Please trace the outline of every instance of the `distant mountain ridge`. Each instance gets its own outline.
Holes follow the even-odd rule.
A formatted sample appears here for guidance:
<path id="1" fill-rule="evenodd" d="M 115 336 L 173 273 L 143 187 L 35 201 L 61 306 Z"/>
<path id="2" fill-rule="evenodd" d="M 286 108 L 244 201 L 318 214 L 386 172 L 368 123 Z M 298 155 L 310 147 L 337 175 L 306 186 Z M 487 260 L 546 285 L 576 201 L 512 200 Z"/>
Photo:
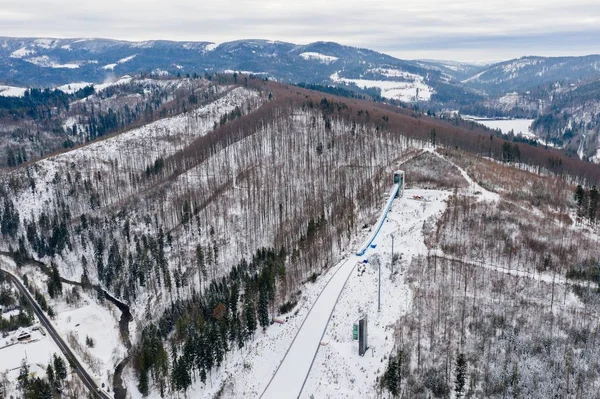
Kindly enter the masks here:
<path id="1" fill-rule="evenodd" d="M 207 42 L 181 42 L 157 40 L 153 41 L 133 42 L 104 39 L 72 39 L 0 38 L 0 83 L 16 86 L 53 87 L 80 81 L 99 83 L 110 77 L 143 72 L 159 74 L 200 74 L 227 71 L 241 71 L 292 83 L 333 84 L 363 87 L 379 87 L 382 91 L 382 96 L 408 102 L 436 100 L 436 95 L 459 97 L 473 93 L 443 69 L 415 61 L 402 60 L 375 51 L 347 46 L 331 42 L 317 42 L 304 45 L 268 40 L 240 40 L 218 44 Z"/>
<path id="2" fill-rule="evenodd" d="M 234 41 L 217 44 L 207 41 L 180 41 L 156 40 L 135 42 L 107 39 L 0 38 L 0 84 L 27 87 L 53 87 L 78 82 L 99 83 L 117 76 L 151 72 L 156 75 L 199 74 L 232 71 L 251 73 L 285 82 L 344 86 L 351 89 L 373 88 L 368 93 L 405 102 L 428 102 L 444 108 L 458 109 L 462 106 L 473 104 L 485 98 L 501 96 L 512 91 L 524 92 L 541 85 L 559 82 L 582 82 L 600 79 L 600 55 L 573 57 L 540 57 L 532 56 L 485 65 L 480 65 L 451 61 L 421 60 L 403 60 L 368 49 L 347 46 L 332 42 L 318 42 L 302 45 L 285 42 L 255 39 Z"/>
<path id="3" fill-rule="evenodd" d="M 600 78 L 600 54 L 575 57 L 547 57 L 529 56 L 494 64 L 484 68 L 468 78 L 461 80 L 468 86 L 477 89 L 482 90 L 491 95 L 497 95 L 512 91 L 524 91 L 543 84 L 568 81 L 574 83 L 593 80 Z"/>

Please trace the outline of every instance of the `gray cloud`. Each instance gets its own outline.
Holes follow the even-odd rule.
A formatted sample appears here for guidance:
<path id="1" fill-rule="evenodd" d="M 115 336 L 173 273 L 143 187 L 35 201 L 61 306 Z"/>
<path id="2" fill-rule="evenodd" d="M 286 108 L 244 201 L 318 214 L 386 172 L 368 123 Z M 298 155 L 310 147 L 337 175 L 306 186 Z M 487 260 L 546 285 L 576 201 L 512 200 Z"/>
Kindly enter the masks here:
<path id="1" fill-rule="evenodd" d="M 545 55 L 599 53 L 600 49 L 599 31 L 600 21 L 600 2 L 588 0 L 557 1 L 525 0 L 454 0 L 367 1 L 349 0 L 342 3 L 311 0 L 299 1 L 264 1 L 228 0 L 217 2 L 200 2 L 196 0 L 175 0 L 170 2 L 151 0 L 111 0 L 82 2 L 78 0 L 4 0 L 0 13 L 0 35 L 9 36 L 82 37 L 101 37 L 130 40 L 164 39 L 220 42 L 245 38 L 261 38 L 303 43 L 325 40 L 374 49 L 405 58 L 438 58 L 468 60 L 490 60 L 534 54 Z"/>

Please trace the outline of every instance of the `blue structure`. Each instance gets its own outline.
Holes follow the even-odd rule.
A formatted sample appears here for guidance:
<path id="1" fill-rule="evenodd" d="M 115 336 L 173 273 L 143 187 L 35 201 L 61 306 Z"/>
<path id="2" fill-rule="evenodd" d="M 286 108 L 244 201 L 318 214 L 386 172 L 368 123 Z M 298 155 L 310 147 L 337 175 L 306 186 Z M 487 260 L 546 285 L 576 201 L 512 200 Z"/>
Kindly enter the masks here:
<path id="1" fill-rule="evenodd" d="M 376 225 L 375 229 L 369 236 L 367 240 L 359 249 L 356 253 L 357 256 L 361 256 L 365 254 L 365 253 L 369 247 L 374 248 L 377 246 L 372 244 L 381 229 L 393 202 L 394 199 L 402 195 L 404 190 L 404 172 L 399 170 L 399 171 L 394 172 L 394 184 L 391 190 L 387 201 L 386 206 L 381 215 Z"/>

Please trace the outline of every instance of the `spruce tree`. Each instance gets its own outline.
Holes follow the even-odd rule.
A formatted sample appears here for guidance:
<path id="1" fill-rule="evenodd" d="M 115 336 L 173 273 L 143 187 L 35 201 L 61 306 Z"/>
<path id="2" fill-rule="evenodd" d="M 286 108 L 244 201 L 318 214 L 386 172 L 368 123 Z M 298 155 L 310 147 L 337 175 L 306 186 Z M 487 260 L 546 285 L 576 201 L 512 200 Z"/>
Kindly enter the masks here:
<path id="1" fill-rule="evenodd" d="M 254 334 L 257 327 L 256 312 L 252 299 L 246 296 L 244 313 L 246 317 L 246 321 L 247 333 L 250 335 Z"/>
<path id="2" fill-rule="evenodd" d="M 259 287 L 259 296 L 258 311 L 259 323 L 263 329 L 267 328 L 269 324 L 268 303 L 268 293 L 266 287 Z"/>
<path id="3" fill-rule="evenodd" d="M 399 372 L 396 357 L 391 356 L 388 362 L 388 366 L 384 376 L 385 387 L 389 390 L 391 394 L 395 397 L 398 395 L 398 376 Z"/>
<path id="4" fill-rule="evenodd" d="M 596 219 L 596 217 L 598 210 L 598 204 L 600 196 L 600 195 L 596 187 L 597 186 L 593 186 L 590 191 L 589 194 L 589 200 L 588 217 L 590 221 L 590 222 L 594 223 Z"/>
<path id="5" fill-rule="evenodd" d="M 57 356 L 55 353 L 53 356 L 53 362 L 55 374 L 55 378 L 57 382 L 60 386 L 65 379 L 66 379 L 67 375 L 67 371 L 65 363 L 61 356 Z"/>
<path id="6" fill-rule="evenodd" d="M 455 372 L 456 376 L 455 383 L 455 392 L 457 398 L 461 398 L 464 394 L 464 389 L 466 381 L 467 367 L 467 362 L 464 353 L 459 353 L 456 359 L 456 367 Z"/>

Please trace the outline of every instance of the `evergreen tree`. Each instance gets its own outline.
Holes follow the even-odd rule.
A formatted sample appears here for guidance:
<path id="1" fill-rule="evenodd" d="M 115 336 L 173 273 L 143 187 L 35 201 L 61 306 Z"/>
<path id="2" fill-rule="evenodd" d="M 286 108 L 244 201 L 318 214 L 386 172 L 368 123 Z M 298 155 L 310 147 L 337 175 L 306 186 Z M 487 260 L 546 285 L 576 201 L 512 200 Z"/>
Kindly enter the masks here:
<path id="1" fill-rule="evenodd" d="M 577 216 L 580 218 L 587 217 L 589 213 L 588 202 L 589 202 L 589 198 L 588 194 L 584 188 L 580 184 L 575 191 L 575 198 L 577 205 Z"/>
<path id="2" fill-rule="evenodd" d="M 55 378 L 58 384 L 62 386 L 62 382 L 66 379 L 67 375 L 67 371 L 65 363 L 62 357 L 58 356 L 54 353 L 53 358 L 54 372 Z"/>
<path id="3" fill-rule="evenodd" d="M 258 316 L 260 325 L 265 329 L 269 324 L 268 301 L 268 291 L 264 285 L 259 288 Z"/>
<path id="4" fill-rule="evenodd" d="M 21 365 L 17 379 L 19 388 L 20 389 L 24 391 L 27 387 L 29 382 L 29 367 L 26 362 L 26 358 L 22 359 Z"/>
<path id="5" fill-rule="evenodd" d="M 598 203 L 600 196 L 600 195 L 596 187 L 597 186 L 593 186 L 590 191 L 589 194 L 589 198 L 588 217 L 590 221 L 590 222 L 595 223 L 598 210 Z"/>
<path id="6" fill-rule="evenodd" d="M 149 388 L 148 373 L 146 370 L 142 370 L 140 373 L 138 381 L 138 385 L 137 387 L 139 391 L 144 397 L 149 395 Z"/>
<path id="7" fill-rule="evenodd" d="M 399 377 L 398 379 L 399 373 L 398 364 L 395 356 L 390 356 L 388 363 L 388 366 L 383 378 L 384 384 L 387 390 L 389 390 L 391 394 L 395 397 L 398 395 L 398 383 Z"/>
<path id="8" fill-rule="evenodd" d="M 46 375 L 47 377 L 49 382 L 53 385 L 55 381 L 54 370 L 52 366 L 52 364 L 48 364 L 46 371 Z"/>
<path id="9" fill-rule="evenodd" d="M 467 369 L 467 364 L 466 357 L 463 353 L 459 353 L 456 359 L 455 378 L 455 389 L 456 397 L 459 398 L 464 395 L 464 390 L 466 381 Z"/>

